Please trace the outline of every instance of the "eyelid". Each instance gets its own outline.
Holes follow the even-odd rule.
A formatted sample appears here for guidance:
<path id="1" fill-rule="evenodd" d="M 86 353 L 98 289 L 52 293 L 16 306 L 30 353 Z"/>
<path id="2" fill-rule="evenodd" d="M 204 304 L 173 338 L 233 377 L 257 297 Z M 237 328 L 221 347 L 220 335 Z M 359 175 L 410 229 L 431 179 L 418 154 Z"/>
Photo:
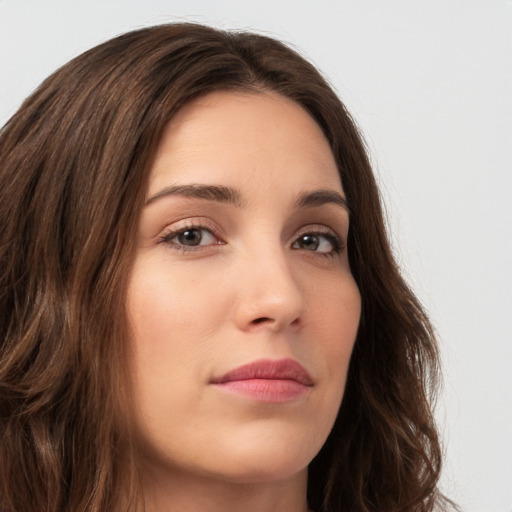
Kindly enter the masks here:
<path id="1" fill-rule="evenodd" d="M 226 244 L 226 236 L 222 234 L 222 230 L 217 224 L 207 217 L 199 217 L 195 218 L 186 218 L 175 222 L 163 229 L 161 233 L 157 238 L 158 243 L 166 245 L 174 250 L 185 252 L 203 251 L 216 246 Z M 296 230 L 290 242 L 290 246 L 293 246 L 301 236 L 308 234 L 322 236 L 326 237 L 333 246 L 333 250 L 329 252 L 321 252 L 311 251 L 312 254 L 321 254 L 327 256 L 342 253 L 346 246 L 346 239 L 339 234 L 337 230 L 327 225 L 318 223 L 306 224 Z M 170 241 L 175 237 L 188 229 L 206 230 L 216 239 L 215 243 L 193 246 L 189 246 Z"/>
<path id="2" fill-rule="evenodd" d="M 209 247 L 216 245 L 223 245 L 225 242 L 218 226 L 208 218 L 188 218 L 180 221 L 177 221 L 166 227 L 157 238 L 159 243 L 166 244 L 175 249 L 185 251 L 192 251 Z M 207 231 L 216 239 L 221 243 L 219 243 L 195 246 L 185 246 L 171 242 L 172 238 L 187 230 L 193 230 L 191 229 L 203 230 Z"/>
<path id="3" fill-rule="evenodd" d="M 339 234 L 337 230 L 324 224 L 315 223 L 311 224 L 308 224 L 300 228 L 296 231 L 295 238 L 304 234 L 312 233 L 316 234 L 325 235 L 331 235 L 339 241 L 343 245 L 345 244 L 345 240 L 343 236 Z"/>
<path id="4" fill-rule="evenodd" d="M 292 246 L 297 242 L 298 238 L 306 234 L 320 235 L 332 240 L 331 243 L 334 243 L 333 251 L 329 253 L 317 253 L 324 255 L 331 255 L 341 253 L 346 247 L 346 241 L 344 237 L 339 234 L 336 230 L 328 226 L 321 224 L 310 224 L 302 227 L 297 231 L 292 240 Z"/>

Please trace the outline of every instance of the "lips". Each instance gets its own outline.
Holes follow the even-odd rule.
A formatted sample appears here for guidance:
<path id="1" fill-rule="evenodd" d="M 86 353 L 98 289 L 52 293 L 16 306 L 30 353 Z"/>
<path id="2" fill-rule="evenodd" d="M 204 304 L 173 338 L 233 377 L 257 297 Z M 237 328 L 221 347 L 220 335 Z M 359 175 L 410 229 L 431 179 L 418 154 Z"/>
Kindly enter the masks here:
<path id="1" fill-rule="evenodd" d="M 221 376 L 213 378 L 210 383 L 222 390 L 244 395 L 256 400 L 277 403 L 291 401 L 306 393 L 314 385 L 313 380 L 307 371 L 297 362 L 291 359 L 284 359 L 275 361 L 266 359 L 253 362 L 234 369 Z"/>

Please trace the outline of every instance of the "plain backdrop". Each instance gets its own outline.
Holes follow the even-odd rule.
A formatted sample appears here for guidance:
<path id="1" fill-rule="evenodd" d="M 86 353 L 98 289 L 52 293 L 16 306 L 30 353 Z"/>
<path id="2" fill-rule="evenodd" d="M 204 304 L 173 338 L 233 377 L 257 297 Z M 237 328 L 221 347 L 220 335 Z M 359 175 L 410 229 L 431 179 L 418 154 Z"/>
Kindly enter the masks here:
<path id="1" fill-rule="evenodd" d="M 512 0 L 290 0 L 100 1 L 0 0 L 0 125 L 4 124 L 25 97 L 51 72 L 77 54 L 122 32 L 148 25 L 186 19 L 226 28 L 247 28 L 273 35 L 293 44 L 327 75 L 364 133 L 385 199 L 390 229 L 396 253 L 411 284 L 430 313 L 440 337 L 446 383 L 436 413 L 442 429 L 447 457 L 442 482 L 443 489 L 468 512 L 512 512 L 512 291 Z"/>

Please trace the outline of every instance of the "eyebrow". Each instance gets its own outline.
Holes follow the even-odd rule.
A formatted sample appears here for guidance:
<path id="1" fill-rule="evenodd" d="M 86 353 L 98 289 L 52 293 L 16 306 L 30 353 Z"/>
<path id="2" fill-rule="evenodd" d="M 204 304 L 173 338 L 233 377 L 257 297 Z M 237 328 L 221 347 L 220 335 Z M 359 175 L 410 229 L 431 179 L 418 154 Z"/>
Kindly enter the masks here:
<path id="1" fill-rule="evenodd" d="M 300 209 L 310 207 L 321 206 L 329 203 L 338 205 L 345 209 L 348 213 L 350 211 L 347 200 L 342 194 L 334 190 L 324 189 L 300 194 L 295 203 L 295 208 Z"/>
<path id="2" fill-rule="evenodd" d="M 192 184 L 186 185 L 178 185 L 166 187 L 147 199 L 145 204 L 148 205 L 161 198 L 175 195 L 202 199 L 230 204 L 242 208 L 245 204 L 240 193 L 234 188 L 223 186 Z"/>
<path id="3" fill-rule="evenodd" d="M 237 189 L 225 186 L 194 184 L 188 184 L 186 185 L 175 185 L 164 188 L 146 200 L 145 204 L 149 205 L 162 198 L 176 195 L 230 204 L 240 208 L 246 207 L 246 203 L 243 199 L 241 194 Z M 299 195 L 295 202 L 294 207 L 300 209 L 311 207 L 321 206 L 325 204 L 335 204 L 343 208 L 349 213 L 349 208 L 346 198 L 341 194 L 335 190 L 323 189 L 310 192 L 306 192 Z"/>

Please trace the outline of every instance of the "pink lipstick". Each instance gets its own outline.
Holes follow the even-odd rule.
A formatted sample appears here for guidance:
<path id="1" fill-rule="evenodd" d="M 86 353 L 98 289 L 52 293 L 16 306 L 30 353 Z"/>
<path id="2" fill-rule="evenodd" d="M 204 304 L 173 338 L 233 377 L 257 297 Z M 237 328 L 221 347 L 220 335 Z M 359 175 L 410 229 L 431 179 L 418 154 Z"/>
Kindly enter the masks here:
<path id="1" fill-rule="evenodd" d="M 291 401 L 305 394 L 313 385 L 313 380 L 307 371 L 298 363 L 291 359 L 273 360 L 266 359 L 253 362 L 234 369 L 219 377 L 214 377 L 210 383 L 228 392 L 238 393 L 259 401 L 274 403 L 279 403 Z"/>

